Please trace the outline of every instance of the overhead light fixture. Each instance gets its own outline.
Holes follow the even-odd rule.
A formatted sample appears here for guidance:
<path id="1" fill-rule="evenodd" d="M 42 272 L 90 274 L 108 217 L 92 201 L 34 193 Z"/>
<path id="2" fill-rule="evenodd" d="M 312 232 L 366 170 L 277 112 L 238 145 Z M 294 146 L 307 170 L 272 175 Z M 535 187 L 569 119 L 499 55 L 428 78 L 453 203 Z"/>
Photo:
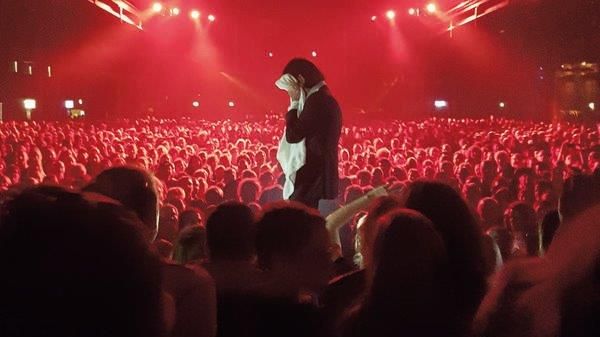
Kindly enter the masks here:
<path id="1" fill-rule="evenodd" d="M 386 13 L 386 17 L 390 20 L 394 20 L 396 16 L 396 12 L 393 10 L 388 10 Z"/>
<path id="2" fill-rule="evenodd" d="M 163 8 L 163 7 L 162 3 L 158 2 L 155 2 L 152 6 L 152 11 L 156 13 L 158 13 L 162 12 Z"/>
<path id="3" fill-rule="evenodd" d="M 438 9 L 436 4 L 434 3 L 430 3 L 426 5 L 426 9 L 428 13 L 432 14 L 436 13 Z"/>
<path id="4" fill-rule="evenodd" d="M 439 109 L 443 109 L 448 107 L 448 102 L 445 100 L 435 100 L 434 103 L 435 108 Z"/>
<path id="5" fill-rule="evenodd" d="M 201 14 L 198 10 L 192 10 L 190 13 L 190 17 L 195 20 L 198 20 L 200 18 Z"/>
<path id="6" fill-rule="evenodd" d="M 27 110 L 31 110 L 36 109 L 37 105 L 37 103 L 35 99 L 24 99 L 23 101 L 23 105 L 26 111 Z"/>

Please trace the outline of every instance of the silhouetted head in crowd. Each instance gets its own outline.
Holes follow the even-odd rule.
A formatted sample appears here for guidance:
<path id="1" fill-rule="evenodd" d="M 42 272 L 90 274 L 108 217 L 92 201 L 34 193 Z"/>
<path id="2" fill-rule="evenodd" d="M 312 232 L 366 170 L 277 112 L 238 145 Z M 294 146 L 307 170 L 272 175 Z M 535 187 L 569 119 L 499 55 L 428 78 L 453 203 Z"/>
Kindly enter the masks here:
<path id="1" fill-rule="evenodd" d="M 600 202 L 600 179 L 589 175 L 579 174 L 572 176 L 565 181 L 562 194 L 559 201 L 559 210 L 561 218 L 561 223 L 569 222 L 579 214 L 594 205 Z"/>
<path id="2" fill-rule="evenodd" d="M 127 208 L 133 211 L 153 234 L 152 237 L 155 238 L 158 232 L 159 208 L 159 200 L 157 188 L 155 181 L 151 173 L 136 167 L 125 166 L 110 168 L 100 173 L 91 184 L 84 188 L 84 192 L 90 192 L 104 195 L 117 201 Z"/>
<path id="3" fill-rule="evenodd" d="M 260 197 L 259 202 L 260 205 L 265 205 L 272 202 L 278 201 L 283 199 L 283 190 L 281 186 L 279 185 L 273 185 L 273 186 L 263 189 L 263 190 Z"/>
<path id="4" fill-rule="evenodd" d="M 356 250 L 355 262 L 361 267 L 365 267 L 371 263 L 371 257 L 376 236 L 378 232 L 378 219 L 385 214 L 401 206 L 402 202 L 397 198 L 393 196 L 379 197 L 370 205 L 366 216 L 358 222 L 357 227 L 355 241 L 355 252 Z"/>
<path id="5" fill-rule="evenodd" d="M 156 175 L 160 180 L 164 182 L 168 182 L 170 179 L 175 173 L 175 166 L 172 162 L 168 160 L 163 160 L 160 164 L 156 173 Z"/>
<path id="6" fill-rule="evenodd" d="M 256 248 L 259 266 L 270 274 L 287 295 L 296 296 L 301 289 L 316 291 L 327 285 L 331 262 L 329 236 L 325 226 L 325 220 L 315 211 L 301 204 L 293 202 L 280 202 L 271 205 L 266 209 L 261 219 L 257 224 Z"/>
<path id="7" fill-rule="evenodd" d="M 505 227 L 509 229 L 514 237 L 515 243 L 521 255 L 535 256 L 539 255 L 539 242 L 537 218 L 534 209 L 528 203 L 522 202 L 514 202 L 509 206 L 505 212 Z"/>
<path id="8" fill-rule="evenodd" d="M 0 336 L 135 336 L 142 337 L 163 336 L 163 324 L 159 260 L 149 250 L 144 226 L 134 214 L 116 204 L 85 200 L 81 195 L 53 187 L 40 187 L 24 191 L 3 205 L 0 220 L 0 263 L 3 267 L 3 275 L 0 279 Z"/>
<path id="9" fill-rule="evenodd" d="M 208 188 L 205 194 L 205 199 L 207 204 L 216 206 L 223 202 L 223 190 L 216 186 L 213 186 Z"/>
<path id="10" fill-rule="evenodd" d="M 256 232 L 254 215 L 251 209 L 246 205 L 236 202 L 228 202 L 218 206 L 208 218 L 206 225 L 207 237 L 207 243 L 211 262 L 226 261 L 251 261 L 255 255 L 255 249 L 254 245 Z"/>
<path id="11" fill-rule="evenodd" d="M 238 188 L 238 192 L 237 192 L 239 200 L 243 203 L 247 204 L 255 202 L 259 200 L 261 189 L 260 184 L 254 179 L 245 179 L 240 182 Z"/>
<path id="12" fill-rule="evenodd" d="M 373 265 L 367 268 L 372 277 L 372 283 L 362 306 L 355 319 L 354 328 L 358 331 L 353 331 L 349 335 L 366 336 L 458 336 L 459 327 L 450 327 L 451 317 L 447 312 L 450 308 L 447 293 L 448 271 L 448 258 L 443 240 L 430 221 L 418 212 L 404 209 L 397 209 L 379 218 L 379 228 L 373 249 Z"/>
<path id="13" fill-rule="evenodd" d="M 186 198 L 186 193 L 184 189 L 180 187 L 172 187 L 167 190 L 167 199 L 174 199 L 185 200 Z"/>
<path id="14" fill-rule="evenodd" d="M 189 226 L 204 226 L 201 211 L 198 209 L 192 208 L 184 211 L 179 214 L 179 230 L 183 230 L 185 228 Z"/>
<path id="15" fill-rule="evenodd" d="M 443 183 L 420 180 L 410 184 L 405 195 L 405 207 L 420 212 L 432 221 L 436 229 L 441 235 L 447 249 L 452 278 L 450 292 L 455 295 L 455 300 L 461 305 L 456 308 L 457 318 L 465 324 L 472 318 L 486 290 L 485 269 L 481 240 L 482 233 L 475 217 L 462 197 L 451 187 Z"/>
<path id="16" fill-rule="evenodd" d="M 197 225 L 192 225 L 186 227 L 181 230 L 175 245 L 173 255 L 173 260 L 178 263 L 183 265 L 194 262 L 201 262 L 207 258 L 208 258 L 206 229 Z"/>
<path id="17" fill-rule="evenodd" d="M 166 198 L 166 200 L 164 200 L 165 203 L 172 206 L 176 208 L 178 214 L 183 212 L 184 210 L 185 212 L 186 205 L 185 201 L 183 199 L 177 198 Z"/>
<path id="18" fill-rule="evenodd" d="M 179 217 L 179 213 L 178 209 L 174 206 L 170 204 L 166 204 L 160 208 L 159 229 L 157 238 L 166 240 L 171 243 L 174 243 L 179 229 L 179 223 L 178 219 Z"/>
<path id="19" fill-rule="evenodd" d="M 491 227 L 501 225 L 503 217 L 503 213 L 499 203 L 493 198 L 484 198 L 479 201 L 477 209 L 479 215 L 481 220 L 481 223 L 484 229 L 487 229 Z"/>
<path id="20" fill-rule="evenodd" d="M 360 185 L 351 185 L 346 188 L 344 195 L 344 199 L 345 203 L 349 203 L 359 198 L 363 195 L 363 191 Z"/>
<path id="21" fill-rule="evenodd" d="M 184 192 L 183 196 L 184 196 L 183 200 L 188 200 L 192 198 L 194 194 L 194 182 L 192 178 L 186 175 L 186 176 L 181 177 L 177 182 L 177 187 L 182 188 Z"/>
<path id="22" fill-rule="evenodd" d="M 289 74 L 295 77 L 302 85 L 305 89 L 309 89 L 315 86 L 320 82 L 325 80 L 324 76 L 315 64 L 305 59 L 299 58 L 295 58 L 290 61 L 285 67 L 282 73 L 285 74 Z"/>
<path id="23" fill-rule="evenodd" d="M 487 184 L 490 184 L 495 177 L 496 177 L 498 168 L 496 162 L 492 160 L 485 160 L 481 165 L 481 176 L 482 180 Z"/>

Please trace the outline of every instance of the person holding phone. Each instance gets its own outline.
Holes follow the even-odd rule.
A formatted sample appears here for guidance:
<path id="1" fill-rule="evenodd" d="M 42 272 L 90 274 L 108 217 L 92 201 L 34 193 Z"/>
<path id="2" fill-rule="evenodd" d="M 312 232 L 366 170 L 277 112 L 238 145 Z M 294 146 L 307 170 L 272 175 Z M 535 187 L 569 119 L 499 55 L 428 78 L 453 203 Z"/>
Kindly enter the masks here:
<path id="1" fill-rule="evenodd" d="M 342 120 L 342 113 L 339 105 L 325 82 L 325 78 L 319 69 L 311 62 L 304 59 L 297 58 L 290 61 L 284 69 L 282 77 L 276 82 L 276 86 L 289 94 L 291 103 L 285 116 L 286 124 L 284 136 L 281 140 L 277 157 L 287 178 L 284 188 L 284 198 L 300 202 L 312 208 L 318 208 L 320 200 L 332 200 L 337 198 L 339 181 L 338 164 L 338 146 L 341 132 Z"/>

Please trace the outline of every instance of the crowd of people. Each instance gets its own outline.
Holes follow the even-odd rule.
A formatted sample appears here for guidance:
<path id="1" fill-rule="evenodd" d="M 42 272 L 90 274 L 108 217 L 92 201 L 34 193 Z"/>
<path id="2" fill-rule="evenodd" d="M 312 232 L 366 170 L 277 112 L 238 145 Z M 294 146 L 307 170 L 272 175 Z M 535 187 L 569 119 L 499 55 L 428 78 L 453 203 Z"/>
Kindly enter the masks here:
<path id="1" fill-rule="evenodd" d="M 340 185 L 337 209 L 320 212 L 297 203 L 282 201 L 284 176 L 277 162 L 277 148 L 285 122 L 271 116 L 259 121 L 210 121 L 153 119 L 124 120 L 101 123 L 69 122 L 5 122 L 0 124 L 0 264 L 4 271 L 0 279 L 0 336 L 341 336 L 600 336 L 600 259 L 600 126 L 520 121 L 501 119 L 428 119 L 343 127 L 339 150 Z"/>

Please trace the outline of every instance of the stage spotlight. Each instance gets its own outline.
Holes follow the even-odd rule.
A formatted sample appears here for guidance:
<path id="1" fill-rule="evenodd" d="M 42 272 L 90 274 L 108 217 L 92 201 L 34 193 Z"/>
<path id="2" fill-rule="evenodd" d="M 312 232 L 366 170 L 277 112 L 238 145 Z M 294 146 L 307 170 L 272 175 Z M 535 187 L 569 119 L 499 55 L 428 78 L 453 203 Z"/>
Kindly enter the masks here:
<path id="1" fill-rule="evenodd" d="M 65 108 L 68 109 L 73 109 L 75 105 L 75 102 L 72 100 L 65 100 Z"/>
<path id="2" fill-rule="evenodd" d="M 408 10 L 408 14 L 411 16 L 415 16 L 417 14 L 417 10 L 415 8 L 411 8 Z"/>
<path id="3" fill-rule="evenodd" d="M 267 55 L 269 58 L 273 58 L 274 56 L 273 52 L 268 52 Z"/>
<path id="4" fill-rule="evenodd" d="M 156 13 L 158 13 L 162 12 L 163 8 L 163 5 L 159 2 L 155 2 L 152 6 L 152 10 Z"/>
<path id="5" fill-rule="evenodd" d="M 433 14 L 437 12 L 437 5 L 434 3 L 430 3 L 426 5 L 426 9 L 428 13 Z"/>
<path id="6" fill-rule="evenodd" d="M 23 101 L 23 105 L 25 110 L 31 110 L 36 109 L 37 105 L 37 103 L 35 99 L 24 99 Z"/>
<path id="7" fill-rule="evenodd" d="M 212 14 L 208 15 L 208 21 L 210 22 L 214 22 L 216 19 L 217 18 L 213 15 Z"/>
<path id="8" fill-rule="evenodd" d="M 171 10 L 171 15 L 174 16 L 178 16 L 180 13 L 180 9 L 176 7 L 172 9 Z"/>
<path id="9" fill-rule="evenodd" d="M 200 105 L 201 104 L 197 101 L 193 101 L 192 104 L 192 105 L 194 108 L 198 108 Z"/>
<path id="10" fill-rule="evenodd" d="M 312 51 L 311 53 L 312 57 L 315 57 L 316 58 L 318 54 L 317 53 L 316 51 Z"/>
<path id="11" fill-rule="evenodd" d="M 388 10 L 386 13 L 386 17 L 390 20 L 394 20 L 396 16 L 396 12 L 393 10 Z"/>
<path id="12" fill-rule="evenodd" d="M 444 100 L 435 100 L 434 103 L 435 108 L 438 109 L 444 109 L 448 107 L 448 102 Z"/>
<path id="13" fill-rule="evenodd" d="M 84 101 L 83 103 L 83 99 L 79 99 L 78 102 L 80 105 L 83 105 Z"/>
<path id="14" fill-rule="evenodd" d="M 198 10 L 192 10 L 190 13 L 190 17 L 195 20 L 198 20 L 200 18 L 201 14 Z"/>
<path id="15" fill-rule="evenodd" d="M 499 108 L 504 109 L 506 107 L 506 103 L 504 102 L 500 102 L 499 104 Z"/>
<path id="16" fill-rule="evenodd" d="M 588 104 L 589 109 L 593 111 L 595 111 L 595 104 L 596 103 L 592 102 Z"/>
<path id="17" fill-rule="evenodd" d="M 235 107 L 235 102 L 233 101 L 229 101 L 228 104 L 229 107 L 231 108 Z"/>
<path id="18" fill-rule="evenodd" d="M 373 15 L 371 18 L 371 21 L 374 22 L 377 20 L 377 16 Z"/>

